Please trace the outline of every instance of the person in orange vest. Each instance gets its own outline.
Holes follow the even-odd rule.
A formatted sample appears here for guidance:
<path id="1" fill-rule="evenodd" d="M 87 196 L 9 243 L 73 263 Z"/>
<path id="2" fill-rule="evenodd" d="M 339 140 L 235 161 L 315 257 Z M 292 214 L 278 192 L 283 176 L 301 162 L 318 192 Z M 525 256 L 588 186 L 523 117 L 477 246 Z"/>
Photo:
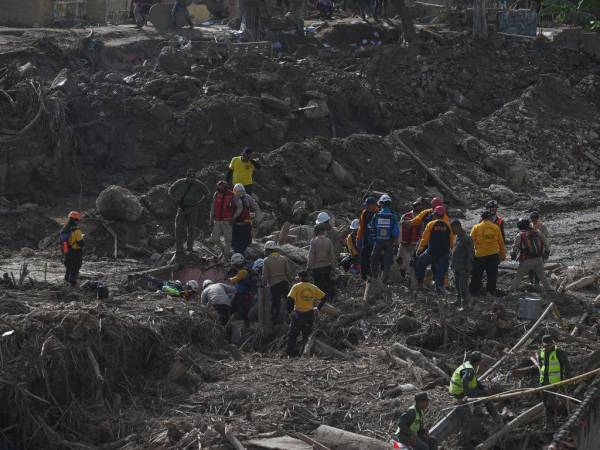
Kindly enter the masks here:
<path id="1" fill-rule="evenodd" d="M 84 237 L 79 226 L 81 219 L 81 214 L 77 211 L 71 211 L 68 216 L 68 223 L 61 229 L 60 236 L 61 249 L 63 254 L 63 260 L 66 270 L 64 279 L 70 286 L 75 287 L 79 274 L 80 269 L 82 265 L 84 241 Z"/>
<path id="2" fill-rule="evenodd" d="M 361 212 L 359 219 L 359 226 L 356 237 L 357 247 L 360 251 L 360 261 L 363 281 L 367 279 L 371 272 L 370 267 L 370 261 L 371 255 L 375 241 L 373 234 L 375 230 L 369 227 L 373 217 L 379 210 L 376 198 L 369 196 L 364 201 L 364 208 Z"/>
<path id="3" fill-rule="evenodd" d="M 506 242 L 504 226 L 504 220 L 497 212 L 499 206 L 497 200 L 491 200 L 486 203 L 486 208 L 490 213 L 490 222 L 497 224 L 500 229 L 502 235 L 502 239 Z"/>
<path id="4" fill-rule="evenodd" d="M 445 208 L 443 200 L 439 197 L 434 197 L 431 201 L 431 208 L 426 208 L 421 211 L 413 218 L 407 221 L 411 225 L 416 226 L 421 225 L 425 228 L 429 222 L 434 219 L 434 211 L 436 207 L 441 206 Z M 450 219 L 446 211 L 443 219 L 450 227 Z"/>
<path id="5" fill-rule="evenodd" d="M 235 207 L 233 196 L 233 192 L 226 181 L 222 180 L 217 183 L 216 190 L 213 197 L 209 221 L 209 226 L 212 226 L 212 231 L 211 238 L 214 244 L 222 248 L 222 255 L 225 260 L 229 259 L 231 249 L 232 231 L 232 224 Z M 224 244 L 222 243 L 221 238 L 223 238 Z"/>
<path id="6" fill-rule="evenodd" d="M 411 290 L 416 286 L 416 281 L 414 271 L 414 257 L 415 251 L 422 234 L 423 228 L 422 224 L 416 225 L 411 225 L 410 221 L 416 217 L 423 209 L 423 199 L 419 198 L 412 205 L 412 210 L 401 216 L 401 241 L 397 256 L 397 260 L 401 272 L 404 276 L 408 276 Z"/>

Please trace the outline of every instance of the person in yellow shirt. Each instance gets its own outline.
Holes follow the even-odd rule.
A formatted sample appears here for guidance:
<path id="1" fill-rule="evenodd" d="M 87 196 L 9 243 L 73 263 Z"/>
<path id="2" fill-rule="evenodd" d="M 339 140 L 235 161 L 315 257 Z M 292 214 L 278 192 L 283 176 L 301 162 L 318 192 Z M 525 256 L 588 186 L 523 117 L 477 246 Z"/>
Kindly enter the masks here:
<path id="1" fill-rule="evenodd" d="M 292 311 L 288 334 L 287 351 L 287 355 L 291 357 L 295 355 L 297 337 L 302 333 L 302 350 L 313 330 L 315 315 L 326 301 L 326 294 L 316 286 L 309 282 L 309 276 L 308 271 L 303 270 L 298 273 L 298 283 L 294 284 L 288 294 L 288 310 Z"/>
<path id="2" fill-rule="evenodd" d="M 474 244 L 475 254 L 469 289 L 471 295 L 480 295 L 483 274 L 485 270 L 487 278 L 486 290 L 491 294 L 495 294 L 497 281 L 498 269 L 499 263 L 506 258 L 506 251 L 503 237 L 500 229 L 497 224 L 491 222 L 492 216 L 489 210 L 484 210 L 481 214 L 481 222 L 473 226 L 470 235 Z"/>
<path id="3" fill-rule="evenodd" d="M 75 288 L 82 262 L 82 251 L 84 244 L 84 236 L 79 227 L 81 216 L 79 212 L 75 211 L 71 211 L 68 216 L 68 222 L 61 230 L 60 235 L 61 249 L 64 257 L 63 262 L 66 269 L 64 281 Z"/>
<path id="4" fill-rule="evenodd" d="M 260 164 L 255 160 L 251 159 L 252 151 L 251 147 L 245 147 L 242 151 L 241 156 L 233 157 L 230 163 L 227 176 L 227 180 L 231 186 L 239 183 L 243 185 L 247 194 L 252 195 L 253 179 L 254 170 L 260 169 Z"/>

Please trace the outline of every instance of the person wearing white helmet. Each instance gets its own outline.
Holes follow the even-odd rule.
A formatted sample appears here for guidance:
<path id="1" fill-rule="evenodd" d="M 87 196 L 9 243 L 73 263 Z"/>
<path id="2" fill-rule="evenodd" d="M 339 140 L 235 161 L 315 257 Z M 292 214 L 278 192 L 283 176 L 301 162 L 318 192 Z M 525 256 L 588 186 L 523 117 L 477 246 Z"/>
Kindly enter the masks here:
<path id="1" fill-rule="evenodd" d="M 332 275 L 336 262 L 336 257 L 334 247 L 332 242 L 326 235 L 327 229 L 319 227 L 326 222 L 322 222 L 315 227 L 315 232 L 316 236 L 311 240 L 309 250 L 307 269 L 311 272 L 315 285 L 317 286 L 327 294 L 329 300 L 333 300 L 335 293 L 335 284 Z"/>
<path id="2" fill-rule="evenodd" d="M 274 324 L 281 322 L 281 299 L 286 297 L 289 288 L 289 284 L 293 277 L 287 259 L 279 253 L 279 249 L 277 245 L 274 241 L 268 241 L 265 245 L 265 257 L 262 275 L 262 283 L 269 288 L 271 296 L 271 319 Z"/>
<path id="3" fill-rule="evenodd" d="M 223 283 L 216 283 L 208 279 L 203 282 L 203 290 L 200 298 L 202 304 L 211 305 L 215 310 L 219 316 L 220 323 L 225 326 L 230 319 L 232 299 L 236 293 L 236 288 L 230 285 Z"/>
<path id="4" fill-rule="evenodd" d="M 340 266 L 347 272 L 353 267 L 355 268 L 354 272 L 358 273 L 358 267 L 360 267 L 359 261 L 360 257 L 360 253 L 357 247 L 357 233 L 359 226 L 359 219 L 354 219 L 351 223 L 349 227 L 350 232 L 347 236 L 345 242 L 346 248 L 348 251 L 349 255 L 345 257 L 340 263 Z"/>
<path id="5" fill-rule="evenodd" d="M 234 252 L 244 254 L 247 248 L 252 242 L 252 220 L 251 213 L 260 214 L 260 209 L 253 197 L 247 194 L 243 184 L 237 183 L 232 190 L 234 194 L 233 199 L 235 206 L 235 211 L 233 215 L 232 238 L 231 244 Z"/>
<path id="6" fill-rule="evenodd" d="M 374 244 L 371 256 L 371 273 L 374 278 L 378 277 L 383 259 L 383 282 L 387 283 L 391 267 L 393 263 L 394 250 L 398 245 L 398 240 L 400 235 L 399 222 L 398 218 L 395 213 L 391 210 L 392 198 L 387 194 L 383 194 L 380 198 L 378 203 L 381 209 L 372 217 L 371 226 L 374 232 Z"/>
<path id="7" fill-rule="evenodd" d="M 326 230 L 330 230 L 331 228 L 331 216 L 325 211 L 321 211 L 323 212 L 319 212 L 316 218 L 315 223 L 315 230 L 320 229 Z"/>
<path id="8" fill-rule="evenodd" d="M 237 314 L 240 318 L 242 320 L 248 321 L 248 313 L 251 307 L 252 297 L 251 293 L 252 281 L 252 272 L 245 264 L 245 259 L 243 255 L 239 253 L 234 253 L 231 258 L 231 264 L 236 273 L 233 277 L 228 278 L 228 282 L 236 287 L 236 294 L 232 303 L 232 313 Z"/>

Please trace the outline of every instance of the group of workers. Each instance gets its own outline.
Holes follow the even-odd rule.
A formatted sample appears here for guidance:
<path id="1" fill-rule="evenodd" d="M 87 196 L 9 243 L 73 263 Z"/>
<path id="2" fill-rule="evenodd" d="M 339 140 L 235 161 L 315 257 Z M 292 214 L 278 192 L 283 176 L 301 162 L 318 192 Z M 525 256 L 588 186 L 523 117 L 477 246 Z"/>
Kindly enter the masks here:
<path id="1" fill-rule="evenodd" d="M 377 278 L 382 270 L 382 281 L 387 283 L 394 260 L 394 253 L 401 272 L 408 280 L 411 287 L 423 288 L 427 269 L 431 267 L 435 288 L 439 293 L 444 293 L 448 285 L 448 268 L 452 266 L 458 303 L 465 307 L 469 306 L 471 296 L 483 295 L 482 284 L 484 272 L 487 279 L 485 291 L 492 295 L 498 295 L 497 280 L 499 264 L 506 258 L 504 219 L 498 214 L 498 203 L 494 200 L 489 201 L 480 215 L 480 221 L 467 233 L 459 219 L 451 220 L 442 199 L 435 196 L 428 206 L 422 198 L 414 202 L 411 210 L 400 217 L 391 210 L 392 200 L 388 194 L 382 194 L 378 200 L 373 197 L 366 197 L 359 219 L 352 222 L 346 246 L 353 259 L 349 267 L 355 267 L 358 263 L 364 280 Z M 551 286 L 544 274 L 544 262 L 550 254 L 547 229 L 542 222 L 539 212 L 533 211 L 528 218 L 519 218 L 510 257 L 519 262 L 519 268 L 511 286 L 511 290 L 516 290 L 523 276 L 529 274 L 532 283 L 542 282 L 542 290 L 550 290 Z"/>

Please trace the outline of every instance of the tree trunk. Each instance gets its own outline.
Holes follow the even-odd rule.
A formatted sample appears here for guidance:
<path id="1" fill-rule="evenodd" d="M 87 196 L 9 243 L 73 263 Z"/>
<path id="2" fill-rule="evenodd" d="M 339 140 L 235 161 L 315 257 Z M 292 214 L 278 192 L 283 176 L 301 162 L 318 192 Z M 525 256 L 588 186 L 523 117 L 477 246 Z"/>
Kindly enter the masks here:
<path id="1" fill-rule="evenodd" d="M 486 15 L 486 0 L 474 0 L 473 7 L 473 37 L 477 39 L 485 39 L 488 37 L 488 33 Z"/>
<path id="2" fill-rule="evenodd" d="M 389 450 L 389 445 L 385 442 L 325 425 L 320 425 L 314 433 L 315 440 L 333 450 Z"/>

